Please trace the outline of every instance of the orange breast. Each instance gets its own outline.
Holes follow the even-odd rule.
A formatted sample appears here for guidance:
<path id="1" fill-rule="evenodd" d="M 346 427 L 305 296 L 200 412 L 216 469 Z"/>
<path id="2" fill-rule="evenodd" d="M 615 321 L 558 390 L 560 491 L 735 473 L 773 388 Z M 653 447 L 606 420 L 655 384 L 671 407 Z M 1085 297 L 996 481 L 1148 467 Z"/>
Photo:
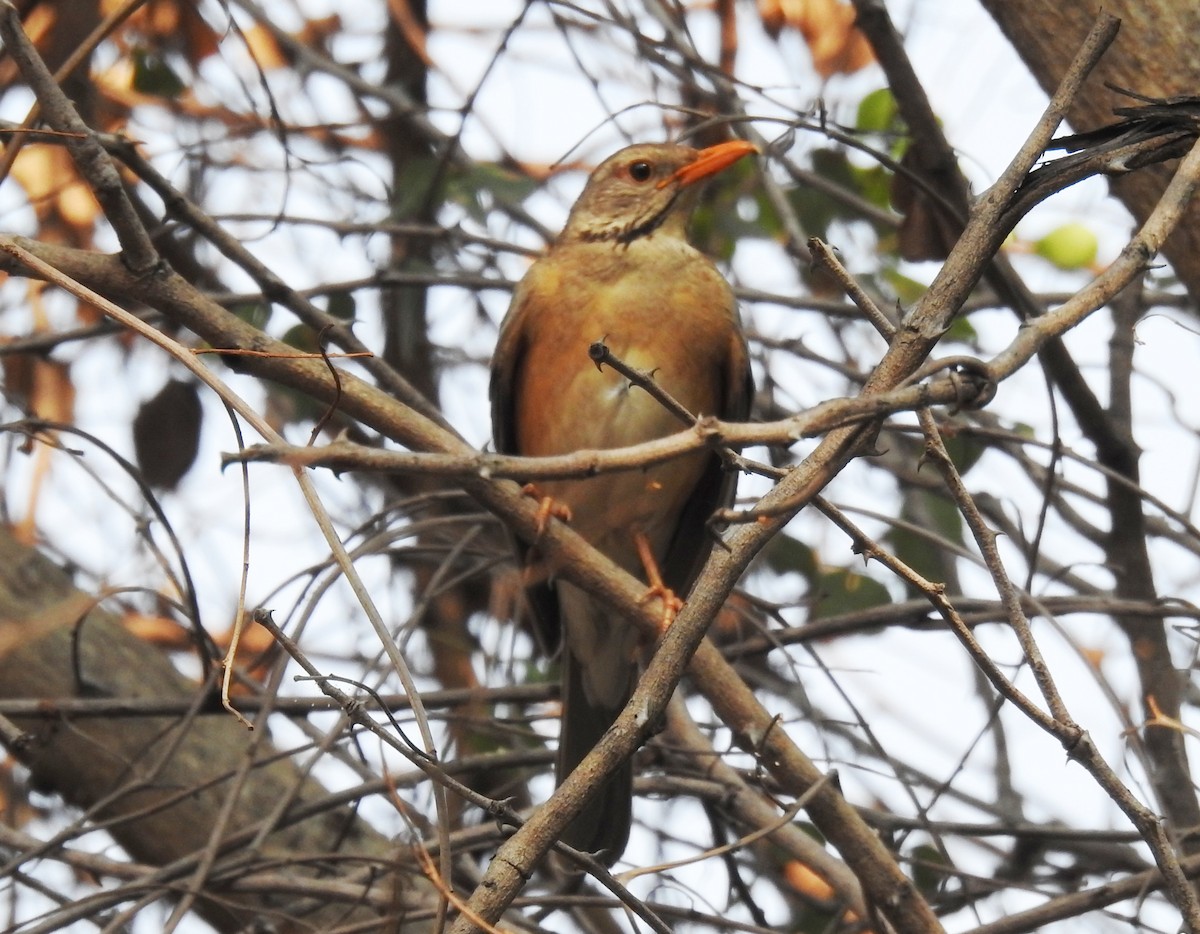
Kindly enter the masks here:
<path id="1" fill-rule="evenodd" d="M 736 319 L 730 289 L 710 263 L 689 247 L 681 250 L 675 240 L 661 253 L 648 257 L 639 250 L 606 244 L 578 245 L 590 251 L 592 261 L 535 267 L 527 278 L 525 351 L 514 389 L 515 438 L 520 454 L 540 456 L 627 446 L 668 435 L 686 427 L 648 394 L 608 368 L 600 372 L 587 355 L 589 344 L 602 339 L 623 362 L 654 373 L 656 381 L 695 414 L 717 414 L 722 404 Z M 661 555 L 682 509 L 703 472 L 708 454 L 702 453 L 649 469 L 541 485 L 546 493 L 567 504 L 575 515 L 573 527 L 620 564 L 635 569 L 631 532 L 643 531 Z M 590 275 L 564 274 L 563 268 L 586 268 Z"/>

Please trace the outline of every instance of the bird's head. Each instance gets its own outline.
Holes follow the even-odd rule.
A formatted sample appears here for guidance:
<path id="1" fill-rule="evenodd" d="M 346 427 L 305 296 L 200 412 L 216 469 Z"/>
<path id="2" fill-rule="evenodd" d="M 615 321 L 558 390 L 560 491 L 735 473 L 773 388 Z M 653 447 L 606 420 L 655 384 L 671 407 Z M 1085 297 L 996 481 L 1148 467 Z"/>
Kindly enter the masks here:
<path id="1" fill-rule="evenodd" d="M 751 143 L 735 140 L 699 150 L 686 146 L 670 144 L 637 144 L 621 150 L 607 159 L 594 170 L 572 210 L 562 237 L 563 241 L 598 241 L 628 242 L 661 229 L 682 236 L 701 181 L 711 177 L 758 149 Z"/>

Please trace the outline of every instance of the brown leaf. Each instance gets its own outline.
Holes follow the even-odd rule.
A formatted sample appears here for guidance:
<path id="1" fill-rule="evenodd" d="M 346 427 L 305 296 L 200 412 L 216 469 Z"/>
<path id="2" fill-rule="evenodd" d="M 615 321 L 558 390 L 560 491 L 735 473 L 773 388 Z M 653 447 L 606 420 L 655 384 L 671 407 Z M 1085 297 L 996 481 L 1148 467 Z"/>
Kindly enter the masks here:
<path id="1" fill-rule="evenodd" d="M 73 422 L 74 401 L 75 393 L 68 364 L 39 357 L 34 362 L 31 392 L 28 398 L 29 407 L 34 414 L 45 420 L 69 424 Z"/>
<path id="2" fill-rule="evenodd" d="M 181 52 L 192 67 L 217 52 L 220 38 L 199 12 L 193 0 L 149 0 L 127 20 L 126 33 L 131 33 L 157 49 L 168 49 Z M 104 0 L 102 6 L 106 15 L 126 0 Z"/>
<path id="3" fill-rule="evenodd" d="M 202 419 L 202 408 L 197 388 L 191 381 L 171 380 L 151 399 L 142 405 L 133 423 L 133 435 L 136 462 L 146 482 L 155 488 L 173 490 L 194 463 L 198 450 Z"/>
<path id="4" fill-rule="evenodd" d="M 936 191 L 953 191 L 953 180 L 945 174 L 957 172 L 955 165 L 938 169 L 928 166 L 921 145 L 913 145 L 906 150 L 901 161 L 902 170 L 893 175 L 890 194 L 893 206 L 903 216 L 899 232 L 899 248 L 902 258 L 912 262 L 945 259 L 963 231 L 963 224 L 951 215 L 929 194 L 924 186 L 915 183 L 910 176 L 915 175 Z"/>

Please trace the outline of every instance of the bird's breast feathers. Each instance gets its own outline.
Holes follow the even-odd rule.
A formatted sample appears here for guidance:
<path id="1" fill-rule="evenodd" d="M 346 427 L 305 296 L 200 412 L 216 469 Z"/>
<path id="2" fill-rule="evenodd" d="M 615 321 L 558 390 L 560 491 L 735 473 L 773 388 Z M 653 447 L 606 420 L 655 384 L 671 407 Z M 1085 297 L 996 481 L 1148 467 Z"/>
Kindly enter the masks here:
<path id="1" fill-rule="evenodd" d="M 650 396 L 607 367 L 599 372 L 588 356 L 588 346 L 600 340 L 624 363 L 652 374 L 656 381 L 694 414 L 717 414 L 723 399 L 730 350 L 738 326 L 735 299 L 726 281 L 703 255 L 679 238 L 652 236 L 625 246 L 608 243 L 570 245 L 579 258 L 571 263 L 553 254 L 530 269 L 518 296 L 525 349 L 516 397 L 554 399 L 552 409 L 573 422 L 550 433 L 559 443 L 559 453 L 586 448 L 604 448 L 636 443 L 681 430 L 681 424 Z M 529 434 L 547 437 L 541 430 Z"/>
<path id="2" fill-rule="evenodd" d="M 624 363 L 651 374 L 655 381 L 691 412 L 700 415 L 723 414 L 732 349 L 738 347 L 736 303 L 730 287 L 706 258 L 680 239 L 650 237 L 626 246 L 610 244 L 573 244 L 570 248 L 588 254 L 570 263 L 552 253 L 529 270 L 514 301 L 522 360 L 514 375 L 515 447 L 524 456 L 543 456 L 629 446 L 680 432 L 685 426 L 658 401 L 609 367 L 599 370 L 588 356 L 589 344 L 602 340 Z M 546 493 L 564 501 L 579 517 L 576 529 L 612 556 L 637 562 L 628 545 L 630 527 L 640 527 L 649 535 L 657 551 L 665 547 L 674 520 L 704 469 L 708 455 L 701 453 L 642 471 L 542 484 Z"/>

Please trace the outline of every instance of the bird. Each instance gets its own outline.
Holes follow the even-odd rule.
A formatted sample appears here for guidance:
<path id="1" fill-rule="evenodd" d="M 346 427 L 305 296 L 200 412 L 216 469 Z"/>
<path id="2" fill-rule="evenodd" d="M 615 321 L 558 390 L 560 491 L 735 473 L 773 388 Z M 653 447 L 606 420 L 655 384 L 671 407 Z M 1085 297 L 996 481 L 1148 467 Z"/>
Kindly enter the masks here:
<path id="1" fill-rule="evenodd" d="M 692 415 L 746 421 L 753 389 L 747 344 L 734 293 L 714 264 L 688 241 L 687 228 L 702 183 L 758 149 L 746 141 L 734 140 L 701 149 L 679 144 L 636 144 L 620 150 L 595 168 L 570 212 L 563 231 L 518 283 L 499 333 L 490 380 L 494 443 L 498 453 L 535 457 L 628 446 L 666 436 L 686 427 L 645 389 L 589 359 L 589 346 L 600 340 L 623 362 L 646 372 Z M 593 547 L 656 590 L 668 608 L 687 593 L 714 544 L 707 524 L 715 511 L 733 500 L 737 476 L 713 452 L 702 451 L 646 469 L 543 482 L 536 489 Z M 635 688 L 647 640 L 631 622 L 571 583 L 544 574 L 529 582 L 527 595 L 537 634 L 550 646 L 561 646 L 562 720 L 556 770 L 559 785 L 614 723 Z M 611 865 L 624 853 L 631 826 L 633 766 L 627 760 L 589 800 L 562 833 L 562 841 Z"/>

